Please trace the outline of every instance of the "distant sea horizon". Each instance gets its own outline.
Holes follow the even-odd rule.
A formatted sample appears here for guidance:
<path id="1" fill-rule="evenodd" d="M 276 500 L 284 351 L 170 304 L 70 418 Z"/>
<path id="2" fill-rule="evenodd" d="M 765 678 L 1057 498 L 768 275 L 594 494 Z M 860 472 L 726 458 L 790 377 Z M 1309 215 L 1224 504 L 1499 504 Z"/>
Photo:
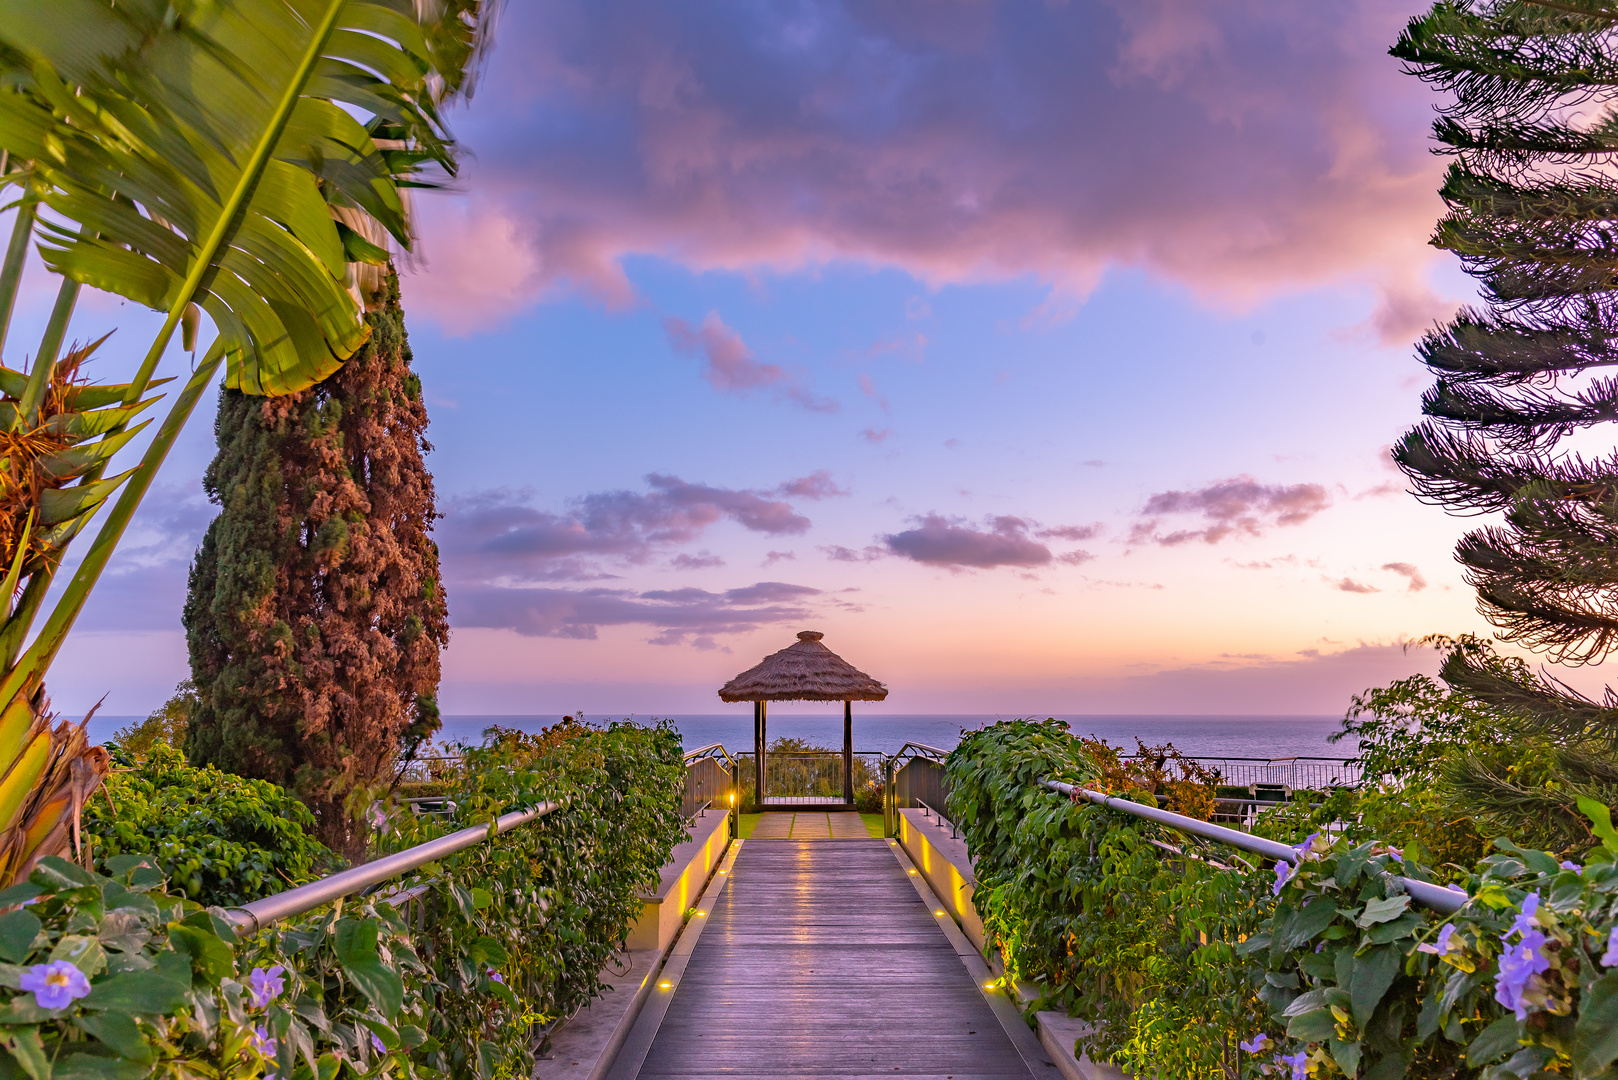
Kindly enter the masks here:
<path id="1" fill-rule="evenodd" d="M 1342 729 L 1340 715 L 1288 715 L 1056 714 L 1076 735 L 1095 736 L 1133 751 L 1136 737 L 1149 744 L 1171 743 L 1187 756 L 1274 758 L 1301 756 L 1348 758 L 1357 754 L 1357 742 L 1351 738 L 1332 744 L 1328 737 Z M 853 724 L 855 750 L 893 754 L 909 741 L 949 749 L 958 743 L 962 732 L 1023 714 L 861 714 L 856 706 Z M 718 742 L 733 752 L 752 749 L 751 711 L 720 714 L 585 714 L 587 722 L 633 719 L 642 723 L 668 719 L 680 732 L 686 750 Z M 534 732 L 561 721 L 559 714 L 445 715 L 438 740 L 479 744 L 486 728 L 498 726 Z M 795 712 L 769 716 L 768 737 L 788 736 L 840 749 L 842 734 L 841 711 L 821 714 Z M 97 716 L 90 721 L 89 733 L 93 743 L 108 740 L 115 731 L 145 718 L 137 716 Z"/>

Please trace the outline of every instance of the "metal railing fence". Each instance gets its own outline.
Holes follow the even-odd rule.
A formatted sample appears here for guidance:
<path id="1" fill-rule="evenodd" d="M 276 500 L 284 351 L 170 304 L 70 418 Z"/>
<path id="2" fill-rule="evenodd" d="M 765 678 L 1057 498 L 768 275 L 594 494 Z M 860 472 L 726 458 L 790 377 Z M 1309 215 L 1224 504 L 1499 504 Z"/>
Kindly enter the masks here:
<path id="1" fill-rule="evenodd" d="M 1279 758 L 1218 757 L 1187 756 L 1187 760 L 1197 763 L 1213 772 L 1219 786 L 1251 788 L 1255 787 L 1323 791 L 1333 788 L 1358 786 L 1362 777 L 1362 767 L 1353 759 L 1345 759 L 1303 756 Z M 1124 760 L 1138 760 L 1141 755 L 1128 755 Z"/>
<path id="2" fill-rule="evenodd" d="M 683 754 L 687 772 L 682 798 L 682 813 L 688 820 L 696 816 L 704 807 L 711 806 L 724 810 L 731 819 L 732 836 L 736 835 L 736 816 L 739 810 L 740 794 L 737 783 L 740 767 L 736 759 L 719 743 L 714 743 Z"/>
<path id="3" fill-rule="evenodd" d="M 890 837 L 898 834 L 898 809 L 913 808 L 924 802 L 933 811 L 942 814 L 947 806 L 948 785 L 943 763 L 949 752 L 940 748 L 918 743 L 907 743 L 886 760 L 883 801 L 885 832 Z"/>
<path id="4" fill-rule="evenodd" d="M 768 751 L 766 755 L 765 800 L 771 805 L 791 805 L 795 803 L 841 803 L 843 798 L 843 751 L 830 749 L 811 751 Z M 885 755 L 876 751 L 854 751 L 852 765 L 853 792 L 856 800 L 866 787 L 882 781 Z M 741 769 L 738 799 L 759 808 L 754 783 L 753 751 L 743 751 L 734 755 Z"/>
<path id="5" fill-rule="evenodd" d="M 1042 786 L 1076 800 L 1082 799 L 1107 808 L 1158 823 L 1182 832 L 1221 842 L 1275 861 L 1296 865 L 1301 861 L 1300 852 L 1294 847 L 1233 829 L 1058 781 L 1044 780 Z M 1461 909 L 1469 899 L 1467 893 L 1406 877 L 1397 877 L 1412 899 L 1442 914 L 1451 914 Z"/>

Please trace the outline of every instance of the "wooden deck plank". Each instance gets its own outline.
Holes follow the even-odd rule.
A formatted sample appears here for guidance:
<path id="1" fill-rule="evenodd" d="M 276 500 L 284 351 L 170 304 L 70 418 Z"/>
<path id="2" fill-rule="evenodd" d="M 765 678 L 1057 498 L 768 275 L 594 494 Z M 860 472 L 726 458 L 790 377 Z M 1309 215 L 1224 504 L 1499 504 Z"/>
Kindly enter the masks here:
<path id="1" fill-rule="evenodd" d="M 648 1080 L 733 1080 L 756 1077 L 808 1077 L 856 1080 L 898 1076 L 910 1080 L 1029 1080 L 1028 1070 L 928 909 L 884 843 L 870 839 L 765 839 L 755 834 L 744 845 L 685 969 L 639 1074 Z M 836 823 L 822 814 L 819 832 L 837 832 Z"/>

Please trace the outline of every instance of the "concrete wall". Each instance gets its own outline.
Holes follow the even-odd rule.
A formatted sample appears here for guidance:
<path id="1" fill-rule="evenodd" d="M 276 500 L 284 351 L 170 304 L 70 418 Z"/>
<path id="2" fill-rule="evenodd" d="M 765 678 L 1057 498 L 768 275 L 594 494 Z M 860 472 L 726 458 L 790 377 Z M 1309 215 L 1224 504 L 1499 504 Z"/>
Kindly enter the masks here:
<path id="1" fill-rule="evenodd" d="M 662 950 L 672 941 L 683 921 L 685 911 L 696 903 L 715 867 L 723 856 L 729 843 L 728 813 L 711 807 L 695 821 L 689 831 L 691 839 L 677 846 L 662 871 L 659 887 L 655 893 L 643 895 L 642 913 L 629 935 L 626 946 L 628 950 Z"/>
<path id="2" fill-rule="evenodd" d="M 975 879 L 965 841 L 951 837 L 951 830 L 923 810 L 906 808 L 899 811 L 899 842 L 966 935 L 981 952 L 985 945 L 985 934 L 982 922 L 972 903 Z"/>

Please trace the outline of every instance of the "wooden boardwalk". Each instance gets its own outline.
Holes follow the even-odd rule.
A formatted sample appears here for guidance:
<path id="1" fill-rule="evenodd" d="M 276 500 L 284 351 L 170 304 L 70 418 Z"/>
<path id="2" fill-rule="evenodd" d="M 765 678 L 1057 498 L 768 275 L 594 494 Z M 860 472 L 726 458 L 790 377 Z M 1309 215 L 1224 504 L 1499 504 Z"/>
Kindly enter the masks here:
<path id="1" fill-rule="evenodd" d="M 1020 1055 L 886 842 L 875 839 L 762 840 L 756 835 L 744 843 L 689 959 L 639 1071 L 639 1077 L 693 1080 L 781 1077 L 861 1078 L 894 1077 L 966 1080 L 1031 1076 Z M 819 827 L 835 833 L 833 821 Z"/>

